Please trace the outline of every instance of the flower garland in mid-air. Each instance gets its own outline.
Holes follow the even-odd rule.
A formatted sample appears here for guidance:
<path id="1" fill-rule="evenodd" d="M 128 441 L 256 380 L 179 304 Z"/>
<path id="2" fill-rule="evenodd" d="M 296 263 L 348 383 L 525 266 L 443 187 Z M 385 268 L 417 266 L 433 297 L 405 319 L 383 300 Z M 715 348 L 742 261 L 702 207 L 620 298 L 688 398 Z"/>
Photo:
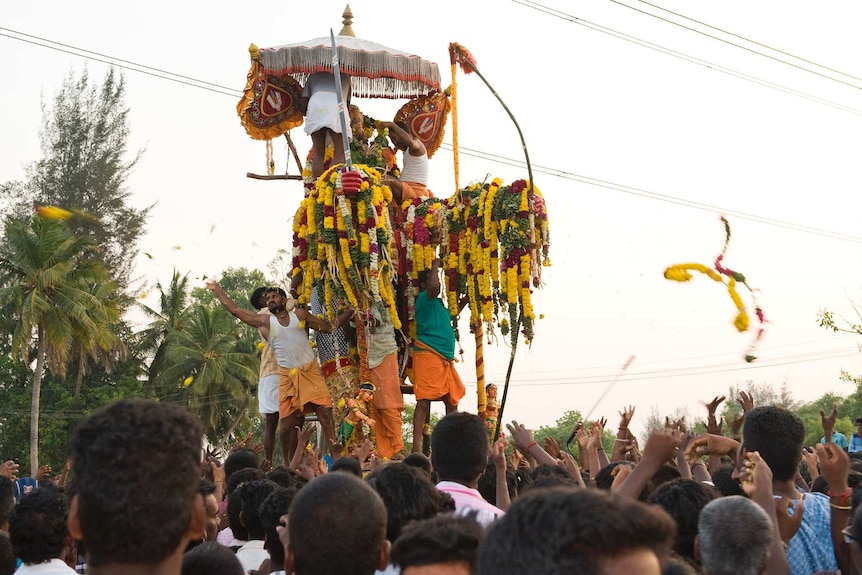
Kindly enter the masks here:
<path id="1" fill-rule="evenodd" d="M 737 284 L 742 284 L 747 288 L 752 298 L 752 306 L 759 323 L 759 328 L 744 356 L 745 361 L 749 363 L 757 359 L 753 352 L 764 333 L 765 316 L 755 297 L 755 290 L 750 287 L 744 275 L 723 266 L 723 261 L 727 251 L 731 237 L 731 230 L 728 220 L 722 216 L 721 220 L 725 228 L 725 241 L 721 251 L 714 261 L 714 269 L 698 263 L 686 263 L 669 266 L 664 273 L 665 279 L 681 282 L 687 282 L 693 277 L 690 272 L 695 271 L 705 274 L 716 282 L 724 284 L 737 310 L 737 314 L 734 320 L 734 325 L 739 332 L 748 331 L 750 324 L 750 319 L 746 308 L 736 289 Z"/>

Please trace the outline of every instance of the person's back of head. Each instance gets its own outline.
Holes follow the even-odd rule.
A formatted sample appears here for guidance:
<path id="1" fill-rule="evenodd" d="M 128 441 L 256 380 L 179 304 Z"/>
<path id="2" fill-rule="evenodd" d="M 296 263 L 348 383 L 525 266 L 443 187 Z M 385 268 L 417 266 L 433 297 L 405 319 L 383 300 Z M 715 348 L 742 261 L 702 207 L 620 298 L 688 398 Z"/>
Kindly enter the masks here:
<path id="1" fill-rule="evenodd" d="M 5 476 L 0 476 L 0 530 L 8 530 L 8 522 L 11 512 L 15 505 L 14 489 L 15 491 L 14 483 L 11 479 Z"/>
<path id="2" fill-rule="evenodd" d="M 273 482 L 265 479 L 261 479 L 242 484 L 230 497 L 239 501 L 240 507 L 240 522 L 245 528 L 249 540 L 255 540 L 264 541 L 265 535 L 259 513 L 260 507 L 264 500 L 275 490 L 280 487 Z"/>
<path id="3" fill-rule="evenodd" d="M 737 480 L 733 476 L 735 469 L 735 465 L 730 464 L 720 466 L 712 475 L 712 481 L 716 489 L 724 496 L 736 495 L 745 496 L 745 494 Z"/>
<path id="4" fill-rule="evenodd" d="M 440 481 L 452 481 L 467 485 L 474 485 L 485 469 L 489 448 L 487 432 L 483 421 L 478 416 L 465 412 L 456 412 L 445 416 L 435 426 L 431 436 L 431 463 Z"/>
<path id="5" fill-rule="evenodd" d="M 359 478 L 362 478 L 363 474 L 361 465 L 356 457 L 342 457 L 333 462 L 330 468 L 330 472 L 344 472 L 349 473 Z"/>
<path id="6" fill-rule="evenodd" d="M 558 465 L 541 464 L 530 472 L 529 481 L 523 491 L 525 493 L 537 489 L 543 489 L 559 487 L 579 488 L 577 482 L 568 471 Z"/>
<path id="7" fill-rule="evenodd" d="M 430 479 L 432 470 L 430 459 L 423 454 L 418 452 L 416 453 L 412 453 L 408 455 L 403 459 L 402 463 L 406 465 L 418 468 L 424 471 Z"/>
<path id="8" fill-rule="evenodd" d="M 361 480 L 347 473 L 329 473 L 316 478 L 301 489 L 292 502 L 288 515 L 288 534 L 289 542 L 285 550 L 285 570 L 299 575 L 371 575 L 388 564 L 389 544 L 386 540 L 386 510 L 380 497 Z"/>
<path id="9" fill-rule="evenodd" d="M 392 563 L 400 569 L 401 575 L 409 575 L 419 567 L 425 567 L 424 573 L 429 573 L 432 566 L 447 566 L 451 569 L 447 573 L 457 573 L 465 575 L 471 575 L 477 571 L 478 551 L 485 535 L 484 527 L 472 517 L 446 514 L 413 523 L 407 526 L 392 547 Z"/>
<path id="10" fill-rule="evenodd" d="M 265 478 L 285 488 L 293 487 L 295 483 L 291 474 L 286 469 L 279 467 L 266 473 Z"/>
<path id="11" fill-rule="evenodd" d="M 700 559 L 705 575 L 756 575 L 760 573 L 768 557 L 772 539 L 772 523 L 765 511 L 752 501 L 742 496 L 728 496 L 711 501 L 700 513 L 698 543 Z"/>
<path id="12" fill-rule="evenodd" d="M 0 575 L 11 575 L 17 570 L 17 559 L 12 547 L 11 541 L 9 535 L 6 531 L 0 530 Z"/>
<path id="13" fill-rule="evenodd" d="M 234 473 L 242 469 L 259 469 L 258 455 L 253 450 L 245 448 L 241 448 L 229 454 L 224 464 L 225 477 L 229 477 Z"/>
<path id="14" fill-rule="evenodd" d="M 226 478 L 226 492 L 228 495 L 226 513 L 228 519 L 228 523 L 235 539 L 241 541 L 247 541 L 249 537 L 247 530 L 241 519 L 242 505 L 241 500 L 237 497 L 233 497 L 233 493 L 242 485 L 258 480 L 262 479 L 266 476 L 260 469 L 254 468 L 243 468 L 236 471 Z"/>
<path id="15" fill-rule="evenodd" d="M 378 470 L 373 474 L 369 483 L 381 498 L 387 510 L 387 539 L 392 542 L 399 536 L 404 526 L 411 522 L 432 517 L 437 514 L 439 505 L 438 490 L 421 470 L 401 463 L 391 463 Z"/>
<path id="16" fill-rule="evenodd" d="M 69 524 L 73 537 L 86 542 L 88 566 L 93 567 L 116 563 L 146 565 L 159 564 L 175 553 L 181 553 L 188 541 L 202 536 L 204 525 L 203 506 L 198 492 L 203 429 L 201 423 L 180 406 L 133 399 L 122 399 L 93 413 L 71 435 L 70 444 L 75 482 L 75 494 L 71 500 Z"/>
<path id="17" fill-rule="evenodd" d="M 209 541 L 197 546 L 183 555 L 181 575 L 245 575 L 245 570 L 234 552 L 214 541 Z"/>
<path id="18" fill-rule="evenodd" d="M 614 498 L 600 490 L 575 489 L 559 487 L 532 491 L 518 497 L 504 516 L 491 526 L 479 553 L 479 575 L 521 575 L 525 573 L 541 573 L 545 575 L 566 575 L 572 573 L 584 575 L 637 572 L 643 574 L 658 575 L 670 551 L 675 531 L 673 520 L 660 508 L 631 500 Z"/>
<path id="19" fill-rule="evenodd" d="M 805 436 L 805 426 L 800 418 L 786 409 L 770 406 L 756 407 L 746 415 L 744 422 L 742 447 L 749 452 L 758 451 L 773 473 L 773 479 L 779 481 L 791 480 L 795 478 L 802 456 L 802 447 Z"/>
<path id="20" fill-rule="evenodd" d="M 9 533 L 15 555 L 26 564 L 39 564 L 60 557 L 66 543 L 68 531 L 67 526 L 67 508 L 64 494 L 54 489 L 41 488 L 23 496 L 13 511 L 10 520 L 10 529 Z"/>
<path id="21" fill-rule="evenodd" d="M 698 518 L 701 511 L 709 502 L 719 497 L 719 492 L 710 486 L 694 480 L 680 478 L 662 484 L 648 497 L 647 503 L 661 506 L 675 520 L 677 527 L 677 535 L 674 547 L 674 551 L 684 558 L 691 560 L 695 559 L 694 544 L 698 531 Z"/>
<path id="22" fill-rule="evenodd" d="M 265 535 L 265 549 L 270 553 L 270 570 L 282 570 L 284 563 L 284 548 L 279 538 L 277 529 L 281 522 L 282 516 L 287 515 L 293 499 L 298 491 L 296 487 L 280 487 L 272 492 L 260 505 L 259 516 Z"/>

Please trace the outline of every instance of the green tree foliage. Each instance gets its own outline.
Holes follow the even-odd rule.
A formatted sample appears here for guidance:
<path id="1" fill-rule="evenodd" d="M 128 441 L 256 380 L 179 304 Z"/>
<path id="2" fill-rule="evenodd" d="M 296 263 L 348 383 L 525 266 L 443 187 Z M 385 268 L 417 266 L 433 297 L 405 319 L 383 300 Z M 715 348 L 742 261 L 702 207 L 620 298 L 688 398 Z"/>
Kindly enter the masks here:
<path id="1" fill-rule="evenodd" d="M 166 290 L 160 281 L 156 285 L 159 298 L 159 309 L 155 310 L 144 304 L 138 304 L 151 321 L 147 328 L 138 333 L 138 352 L 151 358 L 147 372 L 148 389 L 157 396 L 162 392 L 156 387 L 161 373 L 166 367 L 166 354 L 169 338 L 172 334 L 183 330 L 189 313 L 190 300 L 188 292 L 188 274 L 182 275 L 175 269 Z"/>
<path id="2" fill-rule="evenodd" d="M 22 184 L 11 183 L 6 186 L 12 192 L 25 192 L 16 198 L 16 209 L 31 210 L 33 204 L 54 205 L 70 210 L 80 210 L 80 215 L 68 221 L 77 236 L 92 236 L 98 248 L 98 257 L 105 267 L 110 278 L 125 289 L 131 272 L 139 238 L 143 234 L 149 208 L 138 209 L 130 205 L 130 194 L 126 182 L 142 151 L 127 160 L 127 143 L 130 130 L 123 75 L 110 68 L 100 86 L 92 83 L 86 69 L 77 77 L 71 72 L 49 106 L 43 106 L 43 124 L 40 134 L 43 158 L 27 166 L 27 181 Z"/>
<path id="3" fill-rule="evenodd" d="M 219 284 L 223 291 L 241 307 L 253 311 L 257 311 L 252 306 L 249 299 L 252 292 L 259 287 L 270 285 L 261 270 L 241 268 L 228 268 L 222 273 Z M 214 315 L 230 317 L 235 326 L 238 349 L 248 353 L 253 353 L 260 338 L 258 330 L 235 319 L 227 312 L 210 291 L 196 286 L 191 293 L 192 300 L 197 304 L 204 306 L 211 310 Z"/>
<path id="4" fill-rule="evenodd" d="M 89 258 L 93 245 L 93 238 L 75 236 L 62 222 L 36 217 L 29 220 L 13 220 L 8 222 L 0 249 L 0 306 L 13 320 L 11 347 L 12 357 L 27 364 L 35 358 L 30 411 L 30 461 L 32 474 L 38 469 L 39 423 L 42 378 L 46 367 L 56 376 L 64 378 L 72 352 L 75 335 L 99 333 L 109 328 L 112 316 L 104 301 L 92 293 L 91 287 L 107 280 L 104 266 Z M 97 348 L 100 340 L 94 336 L 90 341 Z"/>

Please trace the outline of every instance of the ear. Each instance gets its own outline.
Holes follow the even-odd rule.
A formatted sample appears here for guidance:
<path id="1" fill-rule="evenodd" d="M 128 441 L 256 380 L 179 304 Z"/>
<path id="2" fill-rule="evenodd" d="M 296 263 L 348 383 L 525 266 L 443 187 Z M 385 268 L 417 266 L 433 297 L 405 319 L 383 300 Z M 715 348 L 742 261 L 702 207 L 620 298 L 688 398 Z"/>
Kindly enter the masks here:
<path id="1" fill-rule="evenodd" d="M 699 534 L 695 538 L 694 543 L 693 552 L 695 560 L 699 563 L 703 562 L 701 556 L 700 539 Z"/>
<path id="2" fill-rule="evenodd" d="M 192 511 L 187 532 L 186 534 L 190 541 L 201 539 L 204 536 L 206 523 L 206 513 L 202 495 L 197 493 L 193 501 Z"/>
<path id="3" fill-rule="evenodd" d="M 391 542 L 388 540 L 384 540 L 380 555 L 379 562 L 377 567 L 378 571 L 385 571 L 389 564 L 390 560 Z"/>
<path id="4" fill-rule="evenodd" d="M 81 528 L 79 512 L 79 499 L 78 495 L 74 495 L 69 504 L 68 523 L 69 534 L 77 541 L 83 541 L 84 537 Z"/>

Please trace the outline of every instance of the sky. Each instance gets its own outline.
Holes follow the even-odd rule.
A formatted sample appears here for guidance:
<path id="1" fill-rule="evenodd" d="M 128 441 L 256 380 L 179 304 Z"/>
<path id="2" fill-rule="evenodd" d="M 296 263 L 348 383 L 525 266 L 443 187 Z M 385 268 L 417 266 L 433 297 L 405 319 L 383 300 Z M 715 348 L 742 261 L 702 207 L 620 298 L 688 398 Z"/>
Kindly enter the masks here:
<path id="1" fill-rule="evenodd" d="M 532 297 L 539 319 L 532 347 L 517 349 L 504 418 L 536 427 L 553 424 L 567 409 L 608 418 L 613 426 L 623 405 L 637 405 L 632 427 L 639 432 L 652 408 L 664 415 L 680 408 L 699 418 L 706 414 L 700 403 L 748 381 L 788 386 L 797 400 L 812 401 L 828 391 L 850 394 L 853 385 L 839 380 L 840 371 L 862 374 L 859 338 L 818 328 L 817 311 L 827 308 L 853 319 L 862 284 L 862 233 L 858 233 L 862 112 L 862 40 L 857 29 L 862 7 L 848 1 L 786 2 L 635 0 L 436 2 L 433 7 L 362 0 L 351 2 L 355 35 L 438 62 L 444 86 L 451 82 L 447 48 L 451 41 L 464 45 L 520 123 L 533 164 L 534 182 L 546 197 L 550 218 L 552 268 L 545 268 L 544 288 Z M 249 65 L 247 45 L 277 46 L 340 31 L 344 0 L 247 6 L 203 1 L 130 3 L 49 0 L 5 5 L 0 30 L 0 182 L 24 178 L 24 165 L 38 159 L 42 109 L 69 74 L 87 68 L 93 80 L 101 81 L 109 62 L 128 61 L 153 73 L 124 70 L 131 126 L 130 151 L 146 149 L 128 183 L 135 206 L 153 206 L 146 234 L 136 266 L 140 294 L 149 294 L 156 281 L 168 282 L 174 269 L 189 273 L 194 286 L 230 267 L 265 267 L 279 249 L 291 249 L 291 218 L 303 194 L 300 182 L 249 180 L 247 172 L 265 173 L 265 147 L 245 134 L 234 111 Z M 527 176 L 518 134 L 502 107 L 478 77 L 458 74 L 459 144 L 461 186 L 491 176 L 508 182 Z M 733 329 L 734 307 L 722 287 L 701 276 L 684 285 L 666 281 L 661 274 L 668 265 L 685 262 L 711 263 L 724 241 L 720 213 L 727 215 L 734 234 L 724 263 L 747 276 L 770 323 L 751 365 L 741 359 L 753 336 Z M 452 147 L 445 144 L 432 160 L 429 186 L 438 197 L 455 192 Z M 485 352 L 487 381 L 502 383 L 511 351 L 501 339 Z M 461 373 L 468 390 L 460 408 L 476 411 L 472 342 L 465 341 Z M 374 118 L 391 118 L 405 100 L 355 100 L 363 111 Z M 291 134 L 304 158 L 311 141 L 299 127 Z M 278 170 L 283 170 L 288 156 L 282 139 L 274 143 Z"/>

